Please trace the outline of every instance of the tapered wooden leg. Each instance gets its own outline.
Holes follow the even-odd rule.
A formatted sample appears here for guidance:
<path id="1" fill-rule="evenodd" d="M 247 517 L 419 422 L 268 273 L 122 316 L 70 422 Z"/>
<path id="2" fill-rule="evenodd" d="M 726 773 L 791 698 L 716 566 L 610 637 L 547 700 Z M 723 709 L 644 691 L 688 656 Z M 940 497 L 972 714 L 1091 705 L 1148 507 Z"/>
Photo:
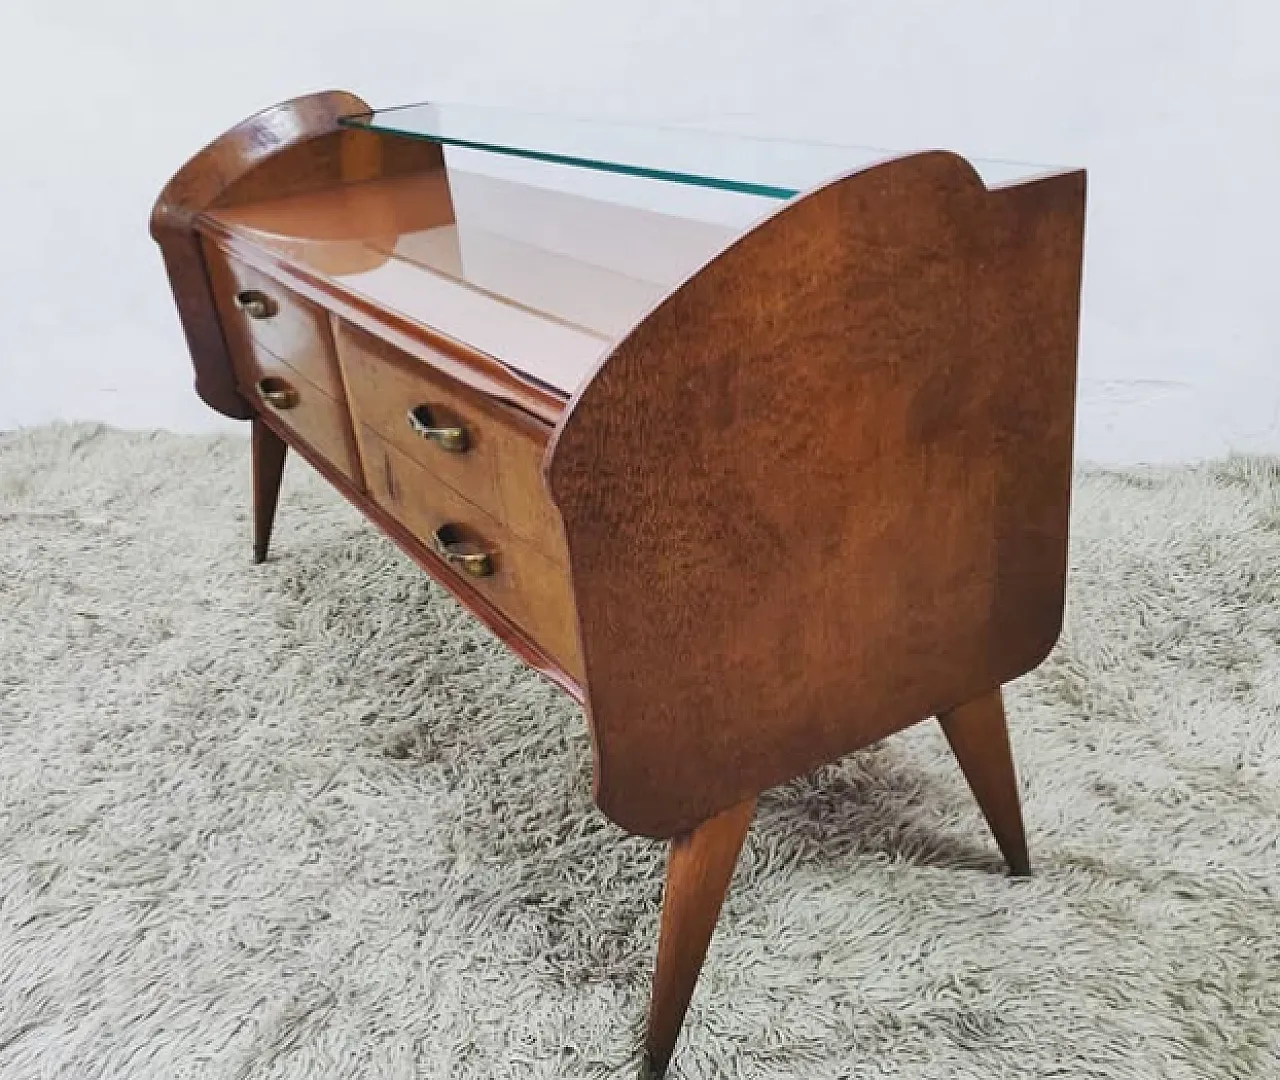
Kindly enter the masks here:
<path id="1" fill-rule="evenodd" d="M 1030 869 L 1015 768 L 1009 741 L 1001 691 L 997 689 L 938 717 L 942 728 L 1013 875 L 1029 876 Z"/>
<path id="2" fill-rule="evenodd" d="M 756 801 L 754 797 L 705 822 L 688 835 L 672 840 L 669 855 L 656 971 L 652 989 L 647 1045 L 652 1071 L 660 1077 L 669 1062 L 689 1004 L 745 837 L 754 813 Z"/>
<path id="3" fill-rule="evenodd" d="M 254 563 L 262 563 L 266 560 L 286 457 L 287 444 L 259 418 L 255 417 L 252 422 L 252 442 L 254 521 Z"/>

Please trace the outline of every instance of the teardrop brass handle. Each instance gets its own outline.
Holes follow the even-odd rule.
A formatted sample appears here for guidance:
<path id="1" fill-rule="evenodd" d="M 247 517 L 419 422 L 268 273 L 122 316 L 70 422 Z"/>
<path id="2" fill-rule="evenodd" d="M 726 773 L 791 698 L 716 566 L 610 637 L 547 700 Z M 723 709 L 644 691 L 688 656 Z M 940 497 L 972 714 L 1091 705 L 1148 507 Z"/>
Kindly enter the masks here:
<path id="1" fill-rule="evenodd" d="M 494 564 L 492 555 L 479 544 L 462 536 L 457 526 L 449 524 L 440 527 L 433 536 L 433 547 L 439 556 L 451 565 L 474 577 L 486 577 L 494 574 Z"/>
<path id="2" fill-rule="evenodd" d="M 237 294 L 235 300 L 237 307 L 249 317 L 256 320 L 263 320 L 273 317 L 279 310 L 277 302 L 266 294 L 258 290 L 245 290 Z"/>
<path id="3" fill-rule="evenodd" d="M 263 377 L 256 386 L 260 395 L 269 405 L 279 410 L 288 410 L 296 407 L 299 403 L 299 395 L 296 389 L 285 380 L 274 376 Z"/>
<path id="4" fill-rule="evenodd" d="M 420 436 L 434 442 L 443 450 L 455 453 L 462 453 L 468 449 L 469 441 L 466 429 L 460 425 L 440 425 L 435 422 L 429 406 L 419 405 L 409 410 L 407 420 L 411 429 Z"/>

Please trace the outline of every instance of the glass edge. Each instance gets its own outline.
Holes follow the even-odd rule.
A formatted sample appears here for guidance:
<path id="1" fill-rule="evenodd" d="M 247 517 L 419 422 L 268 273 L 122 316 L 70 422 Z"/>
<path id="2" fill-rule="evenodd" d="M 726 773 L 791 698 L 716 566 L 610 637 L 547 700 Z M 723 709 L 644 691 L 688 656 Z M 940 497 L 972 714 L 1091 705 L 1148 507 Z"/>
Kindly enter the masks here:
<path id="1" fill-rule="evenodd" d="M 432 134 L 377 122 L 379 116 L 430 106 L 447 107 L 448 103 L 425 101 L 349 114 L 337 118 L 338 126 L 367 129 L 382 134 L 531 160 L 580 168 L 785 201 L 803 194 L 806 190 L 615 162 L 538 150 Z M 984 186 L 991 190 L 1083 170 L 1080 166 L 959 155 L 980 173 L 980 166 L 1013 166 L 1029 170 L 1025 176 L 997 181 L 983 180 Z M 880 153 L 889 161 L 902 154 L 886 148 L 803 140 L 806 145 Z M 729 134 L 733 137 L 764 142 L 775 141 L 770 137 L 718 132 L 694 127 L 661 129 L 721 136 Z M 575 121 L 595 123 L 585 118 L 574 117 Z M 915 153 L 931 152 L 923 147 Z"/>
<path id="2" fill-rule="evenodd" d="M 617 162 L 607 162 L 596 159 L 439 135 L 379 124 L 375 120 L 376 115 L 395 110 L 375 110 L 367 113 L 353 114 L 338 118 L 338 125 L 351 128 L 362 128 L 388 135 L 412 138 L 433 143 L 553 164 L 572 166 L 597 171 L 769 198 L 776 200 L 787 200 L 801 194 L 801 190 L 716 177 L 693 174 Z"/>

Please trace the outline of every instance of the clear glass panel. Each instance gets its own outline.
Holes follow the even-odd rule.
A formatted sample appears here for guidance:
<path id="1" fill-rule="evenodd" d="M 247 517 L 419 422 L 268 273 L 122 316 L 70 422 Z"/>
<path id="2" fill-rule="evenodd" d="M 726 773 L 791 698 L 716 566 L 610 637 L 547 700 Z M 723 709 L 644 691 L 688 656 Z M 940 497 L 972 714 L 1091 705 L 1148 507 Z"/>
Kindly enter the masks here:
<path id="1" fill-rule="evenodd" d="M 342 121 L 348 125 L 419 138 L 449 146 L 488 151 L 509 156 L 775 199 L 787 199 L 832 177 L 917 148 L 884 148 L 764 139 L 684 128 L 645 128 L 463 105 L 426 103 L 376 111 Z M 987 184 L 997 184 L 1055 171 L 1056 167 L 1009 161 L 969 159 Z"/>
<path id="2" fill-rule="evenodd" d="M 607 351 L 662 298 L 790 196 L 843 172 L 896 155 L 886 150 L 762 140 L 683 129 L 639 129 L 466 107 L 427 105 L 381 112 L 349 122 L 444 143 L 445 168 L 422 175 L 369 181 L 217 211 L 224 223 L 289 260 L 385 308 L 486 353 L 520 373 L 570 395 Z M 1055 171 L 1011 163 L 975 162 L 988 184 Z"/>
<path id="3" fill-rule="evenodd" d="M 605 177 L 605 188 L 617 181 L 629 189 L 591 196 L 549 185 L 541 172 L 554 167 L 517 161 L 524 183 L 512 177 L 510 169 L 477 171 L 450 162 L 447 169 L 424 175 L 371 181 L 218 210 L 215 216 L 243 236 L 383 307 L 468 345 L 565 394 L 573 392 L 607 350 L 668 293 L 743 231 L 744 225 L 723 222 L 736 216 L 748 222 L 778 203 L 720 191 L 696 192 L 721 205 L 699 216 L 680 216 L 640 206 L 629 186 L 654 187 L 650 182 L 626 177 Z M 467 165 L 482 165 L 467 152 Z"/>

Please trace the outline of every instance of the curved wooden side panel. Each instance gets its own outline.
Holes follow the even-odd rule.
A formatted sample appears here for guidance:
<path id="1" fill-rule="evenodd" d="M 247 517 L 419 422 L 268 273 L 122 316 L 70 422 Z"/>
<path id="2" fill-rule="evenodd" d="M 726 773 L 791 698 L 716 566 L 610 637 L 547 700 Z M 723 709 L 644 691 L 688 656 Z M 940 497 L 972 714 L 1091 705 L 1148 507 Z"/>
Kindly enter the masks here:
<path id="1" fill-rule="evenodd" d="M 439 145 L 411 140 L 383 139 L 373 132 L 339 128 L 338 118 L 368 111 L 368 106 L 357 96 L 343 91 L 329 91 L 295 99 L 265 110 L 237 125 L 186 163 L 161 192 L 151 216 L 151 234 L 160 246 L 196 371 L 196 388 L 202 399 L 219 413 L 243 420 L 254 413 L 237 391 L 196 230 L 196 221 L 205 210 L 333 187 L 346 182 L 411 173 L 439 166 L 444 162 Z"/>
<path id="2" fill-rule="evenodd" d="M 785 206 L 676 291 L 624 340 L 572 403 L 548 454 L 547 479 L 564 521 L 578 608 L 596 758 L 596 800 L 606 814 L 630 832 L 675 836 L 756 793 L 998 686 L 1039 664 L 1060 632 L 1065 579 L 1085 187 L 1079 171 L 990 192 L 962 157 L 927 152 L 848 176 Z"/>

